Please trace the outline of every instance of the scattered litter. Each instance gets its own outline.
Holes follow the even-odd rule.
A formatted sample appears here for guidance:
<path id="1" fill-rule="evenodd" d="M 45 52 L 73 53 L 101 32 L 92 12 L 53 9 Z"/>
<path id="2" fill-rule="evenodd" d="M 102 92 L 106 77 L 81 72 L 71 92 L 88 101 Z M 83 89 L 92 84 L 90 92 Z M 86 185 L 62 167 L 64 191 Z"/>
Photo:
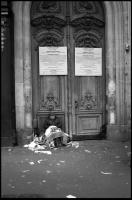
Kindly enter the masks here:
<path id="1" fill-rule="evenodd" d="M 32 162 L 29 162 L 30 165 L 34 165 L 36 163 Z"/>
<path id="2" fill-rule="evenodd" d="M 59 128 L 56 126 L 52 125 L 48 127 L 45 132 L 43 130 L 39 130 L 38 128 L 38 131 L 34 137 L 32 142 L 29 143 L 31 144 L 25 144 L 24 147 L 28 148 L 30 150 L 36 152 L 34 153 L 38 153 L 40 149 L 41 150 L 43 150 L 48 147 L 49 148 L 56 150 L 59 147 L 65 146 L 69 145 L 69 144 L 71 140 L 70 135 L 64 132 Z M 79 146 L 79 144 L 74 144 L 72 145 L 76 147 L 74 148 L 78 148 Z M 41 151 L 41 153 L 47 153 L 45 152 L 43 152 Z M 48 153 L 48 151 L 47 154 L 51 154 L 52 153 Z"/>
<path id="3" fill-rule="evenodd" d="M 35 149 L 36 150 L 40 150 L 43 149 L 41 150 L 45 149 L 46 146 L 45 145 L 41 146 L 42 145 L 37 145 Z"/>
<path id="4" fill-rule="evenodd" d="M 28 182 L 27 183 L 27 184 L 31 184 L 33 182 L 30 181 Z"/>
<path id="5" fill-rule="evenodd" d="M 41 151 L 36 150 L 38 151 L 34 151 L 34 153 L 39 153 Z"/>
<path id="6" fill-rule="evenodd" d="M 41 162 L 44 160 L 39 160 L 37 161 L 40 165 L 40 161 Z"/>
<path id="7" fill-rule="evenodd" d="M 112 174 L 112 172 L 105 172 L 101 171 L 102 174 Z"/>
<path id="8" fill-rule="evenodd" d="M 30 145 L 26 144 L 25 143 L 24 147 L 28 147 Z"/>
<path id="9" fill-rule="evenodd" d="M 37 147 L 37 145 L 33 140 L 28 146 L 28 148 L 32 149 L 33 148 Z"/>
<path id="10" fill-rule="evenodd" d="M 26 176 L 24 175 L 20 176 L 23 178 Z"/>
<path id="11" fill-rule="evenodd" d="M 35 153 L 44 153 L 50 155 L 53 153 L 50 151 L 40 151 L 36 150 Z"/>
<path id="12" fill-rule="evenodd" d="M 60 161 L 61 163 L 65 163 L 65 161 L 61 160 Z"/>
<path id="13" fill-rule="evenodd" d="M 43 183 L 47 182 L 45 181 L 47 180 L 42 180 Z"/>
<path id="14" fill-rule="evenodd" d="M 76 197 L 72 195 L 69 195 L 65 197 L 69 198 L 76 198 Z"/>
<path id="15" fill-rule="evenodd" d="M 50 170 L 46 170 L 46 173 L 51 173 L 51 171 Z"/>
<path id="16" fill-rule="evenodd" d="M 8 149 L 9 152 L 13 150 L 12 149 Z"/>
<path id="17" fill-rule="evenodd" d="M 123 147 L 128 148 L 127 144 L 126 146 Z"/>
<path id="18" fill-rule="evenodd" d="M 85 152 L 90 153 L 92 152 L 88 150 L 84 150 Z"/>
<path id="19" fill-rule="evenodd" d="M 25 173 L 31 170 L 24 170 L 21 172 Z"/>
<path id="20" fill-rule="evenodd" d="M 55 164 L 59 166 L 61 164 L 59 163 Z"/>
<path id="21" fill-rule="evenodd" d="M 79 147 L 79 143 L 77 142 L 72 142 L 72 147 L 78 148 Z"/>
<path id="22" fill-rule="evenodd" d="M 116 160 L 115 162 L 122 162 L 120 160 Z"/>
<path id="23" fill-rule="evenodd" d="M 115 158 L 120 158 L 120 156 L 115 156 Z"/>

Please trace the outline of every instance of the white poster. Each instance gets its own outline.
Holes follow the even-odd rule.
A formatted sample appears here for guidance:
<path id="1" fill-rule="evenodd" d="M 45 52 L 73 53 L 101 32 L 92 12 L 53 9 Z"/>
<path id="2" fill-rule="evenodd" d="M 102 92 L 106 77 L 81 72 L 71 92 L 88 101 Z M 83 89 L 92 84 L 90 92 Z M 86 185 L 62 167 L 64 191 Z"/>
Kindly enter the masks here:
<path id="1" fill-rule="evenodd" d="M 67 75 L 67 47 L 52 47 L 48 46 L 50 47 L 39 47 L 39 74 L 42 75 Z"/>
<path id="2" fill-rule="evenodd" d="M 75 76 L 101 76 L 102 74 L 102 48 L 81 48 L 77 47 L 79 48 L 75 48 Z"/>

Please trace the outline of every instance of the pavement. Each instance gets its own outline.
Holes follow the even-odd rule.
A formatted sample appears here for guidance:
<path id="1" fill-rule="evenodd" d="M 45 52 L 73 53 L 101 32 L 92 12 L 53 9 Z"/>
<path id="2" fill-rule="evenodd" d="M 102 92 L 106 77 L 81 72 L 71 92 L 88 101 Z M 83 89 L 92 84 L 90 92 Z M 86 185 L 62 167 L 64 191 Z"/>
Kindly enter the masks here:
<path id="1" fill-rule="evenodd" d="M 84 141 L 76 141 L 72 142 L 72 145 L 51 149 L 44 149 L 48 152 L 36 152 L 32 151 L 27 148 L 18 146 L 14 147 L 1 147 L 1 198 L 131 198 L 131 166 L 130 162 L 131 158 L 131 146 L 130 142 L 114 142 L 106 140 L 86 140 Z"/>

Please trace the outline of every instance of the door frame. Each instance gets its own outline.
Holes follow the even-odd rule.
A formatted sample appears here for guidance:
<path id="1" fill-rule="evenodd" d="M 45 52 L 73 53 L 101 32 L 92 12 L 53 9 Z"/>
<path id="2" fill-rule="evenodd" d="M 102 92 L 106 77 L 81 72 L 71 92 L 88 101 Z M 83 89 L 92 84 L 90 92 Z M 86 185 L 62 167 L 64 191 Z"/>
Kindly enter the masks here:
<path id="1" fill-rule="evenodd" d="M 28 134 L 28 130 L 30 130 L 30 135 L 32 131 L 32 78 L 27 82 L 26 78 L 23 78 L 21 83 L 19 85 L 20 74 L 22 78 L 24 73 L 24 77 L 31 77 L 32 72 L 31 61 L 31 53 L 30 20 L 30 12 L 31 2 L 13 2 L 14 19 L 15 25 L 14 23 L 15 29 L 14 37 L 15 53 L 15 88 L 18 92 L 18 89 L 22 95 L 19 96 L 17 92 L 15 93 L 16 105 L 16 126 L 18 133 L 22 128 L 26 133 L 26 137 Z M 122 30 L 122 24 L 118 22 L 118 17 L 114 17 L 118 12 L 121 17 L 123 7 L 120 6 L 120 2 L 104 2 L 105 20 L 106 25 L 105 28 L 105 32 L 106 38 L 105 36 L 106 62 L 106 92 L 107 100 L 106 104 L 107 118 L 107 126 L 113 126 L 116 122 L 116 110 L 115 103 L 116 99 L 115 86 L 115 72 L 116 74 L 115 68 L 116 56 L 120 57 L 119 53 L 116 55 L 114 50 L 115 48 L 114 44 L 116 44 L 116 48 L 121 51 L 120 45 L 123 45 L 122 42 L 116 43 L 116 39 L 115 34 L 118 38 L 118 30 Z M 18 68 L 21 68 L 22 71 L 21 74 L 18 72 Z M 28 70 L 26 72 L 26 66 L 28 66 Z M 30 97 L 27 102 L 27 96 Z M 27 95 L 23 95 L 25 92 Z M 115 29 L 116 25 L 118 28 Z M 19 103 L 22 102 L 22 105 Z M 17 58 L 21 57 L 21 59 Z M 22 38 L 22 40 L 19 39 Z M 111 117 L 114 116 L 114 118 Z M 24 51 L 24 56 L 23 54 Z"/>

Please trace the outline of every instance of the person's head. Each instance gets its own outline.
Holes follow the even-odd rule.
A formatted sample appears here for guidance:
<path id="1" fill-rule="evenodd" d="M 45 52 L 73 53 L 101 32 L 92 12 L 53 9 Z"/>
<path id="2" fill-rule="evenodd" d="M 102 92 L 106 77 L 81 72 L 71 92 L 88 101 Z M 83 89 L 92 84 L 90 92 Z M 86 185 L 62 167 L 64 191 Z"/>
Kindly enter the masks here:
<path id="1" fill-rule="evenodd" d="M 50 114 L 49 117 L 49 118 L 53 120 L 54 118 L 55 120 L 55 115 L 54 114 Z"/>

